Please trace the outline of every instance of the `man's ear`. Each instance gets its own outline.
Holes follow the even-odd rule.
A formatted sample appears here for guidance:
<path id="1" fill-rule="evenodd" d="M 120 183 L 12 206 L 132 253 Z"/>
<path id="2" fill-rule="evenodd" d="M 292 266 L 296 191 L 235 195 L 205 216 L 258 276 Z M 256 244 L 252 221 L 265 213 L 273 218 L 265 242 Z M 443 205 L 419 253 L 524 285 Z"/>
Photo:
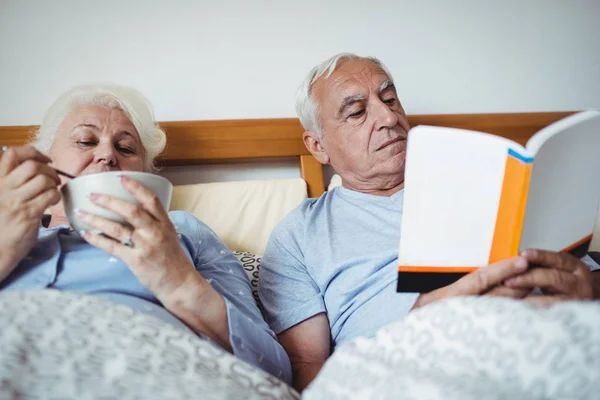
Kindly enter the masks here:
<path id="1" fill-rule="evenodd" d="M 322 139 L 319 135 L 314 132 L 310 131 L 305 131 L 303 134 L 303 140 L 306 147 L 315 158 L 322 164 L 329 164 L 330 159 L 328 154 L 323 145 Z"/>

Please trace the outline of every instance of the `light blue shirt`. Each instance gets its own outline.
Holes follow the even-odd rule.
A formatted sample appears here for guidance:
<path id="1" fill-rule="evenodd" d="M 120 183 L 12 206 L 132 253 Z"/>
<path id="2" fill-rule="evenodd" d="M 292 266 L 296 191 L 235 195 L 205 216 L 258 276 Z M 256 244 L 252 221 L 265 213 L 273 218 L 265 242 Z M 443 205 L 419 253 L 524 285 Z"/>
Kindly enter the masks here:
<path id="1" fill-rule="evenodd" d="M 84 293 L 103 297 L 111 301 L 129 306 L 143 313 L 148 314 L 184 329 L 190 329 L 166 310 L 151 292 L 142 285 L 123 261 L 87 243 L 76 233 L 67 226 L 41 228 L 38 235 L 38 242 L 28 255 L 0 285 L 0 290 L 47 288 Z M 291 366 L 287 355 L 262 317 L 251 292 L 251 287 L 246 274 L 236 257 L 207 226 L 187 212 L 173 211 L 168 214 L 178 233 L 181 245 L 197 269 L 225 299 L 231 343 L 235 356 L 256 366 L 291 384 Z"/>
<path id="2" fill-rule="evenodd" d="M 360 336 L 372 336 L 383 326 L 406 316 L 419 296 L 415 293 L 396 293 L 397 263 L 404 190 L 400 191 L 389 197 L 370 195 L 338 187 L 315 199 L 307 199 L 275 228 L 262 261 L 259 280 L 259 294 L 267 321 L 277 334 L 321 312 L 325 312 L 328 317 L 334 347 Z M 600 268 L 587 255 L 583 260 L 592 270 Z"/>
<path id="3" fill-rule="evenodd" d="M 389 197 L 370 195 L 338 187 L 315 199 L 307 199 L 275 228 L 262 261 L 259 280 L 259 294 L 267 321 L 275 332 L 279 333 L 316 314 L 326 312 L 328 316 L 334 347 L 358 336 L 372 336 L 381 326 L 404 317 L 415 303 L 418 293 L 396 293 L 399 235 L 403 204 L 403 190 Z"/>

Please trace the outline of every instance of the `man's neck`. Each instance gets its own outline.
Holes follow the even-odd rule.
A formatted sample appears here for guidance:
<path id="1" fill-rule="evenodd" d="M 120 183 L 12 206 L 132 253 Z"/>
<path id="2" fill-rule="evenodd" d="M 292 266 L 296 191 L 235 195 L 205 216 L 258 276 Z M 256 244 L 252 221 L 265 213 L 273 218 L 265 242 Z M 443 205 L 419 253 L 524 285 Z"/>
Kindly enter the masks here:
<path id="1" fill-rule="evenodd" d="M 404 181 L 403 181 L 395 186 L 387 188 L 366 188 L 354 187 L 346 182 L 342 180 L 342 185 L 344 188 L 358 192 L 379 196 L 384 196 L 388 197 L 393 195 L 398 192 L 404 188 Z"/>

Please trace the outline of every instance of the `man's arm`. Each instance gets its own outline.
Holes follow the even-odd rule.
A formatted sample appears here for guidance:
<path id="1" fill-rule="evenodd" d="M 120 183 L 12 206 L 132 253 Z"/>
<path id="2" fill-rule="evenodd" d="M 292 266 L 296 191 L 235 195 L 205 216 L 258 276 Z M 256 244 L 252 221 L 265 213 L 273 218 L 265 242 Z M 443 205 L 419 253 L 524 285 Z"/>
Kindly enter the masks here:
<path id="1" fill-rule="evenodd" d="M 596 271 L 591 272 L 592 285 L 593 289 L 593 299 L 597 300 L 600 299 L 600 270 L 596 270 Z"/>
<path id="2" fill-rule="evenodd" d="M 319 313 L 282 332 L 278 336 L 279 341 L 286 351 L 291 361 L 293 378 L 293 386 L 296 390 L 301 391 L 305 389 L 315 378 L 330 354 L 330 329 L 328 319 L 325 313 Z"/>

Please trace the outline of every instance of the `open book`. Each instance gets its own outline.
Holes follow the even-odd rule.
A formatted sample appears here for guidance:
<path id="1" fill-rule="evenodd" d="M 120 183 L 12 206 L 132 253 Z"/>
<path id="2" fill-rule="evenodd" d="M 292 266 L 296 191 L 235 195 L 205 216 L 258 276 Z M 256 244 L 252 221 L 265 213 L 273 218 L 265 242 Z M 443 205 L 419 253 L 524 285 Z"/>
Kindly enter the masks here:
<path id="1" fill-rule="evenodd" d="M 418 126 L 409 131 L 405 175 L 404 205 L 399 252 L 398 292 L 426 292 L 449 284 L 475 269 L 518 254 L 527 247 L 559 251 L 570 251 L 581 255 L 587 251 L 595 223 L 600 199 L 600 111 L 586 111 L 575 114 L 549 125 L 532 136 L 525 146 L 495 135 L 459 129 L 427 126 Z"/>

